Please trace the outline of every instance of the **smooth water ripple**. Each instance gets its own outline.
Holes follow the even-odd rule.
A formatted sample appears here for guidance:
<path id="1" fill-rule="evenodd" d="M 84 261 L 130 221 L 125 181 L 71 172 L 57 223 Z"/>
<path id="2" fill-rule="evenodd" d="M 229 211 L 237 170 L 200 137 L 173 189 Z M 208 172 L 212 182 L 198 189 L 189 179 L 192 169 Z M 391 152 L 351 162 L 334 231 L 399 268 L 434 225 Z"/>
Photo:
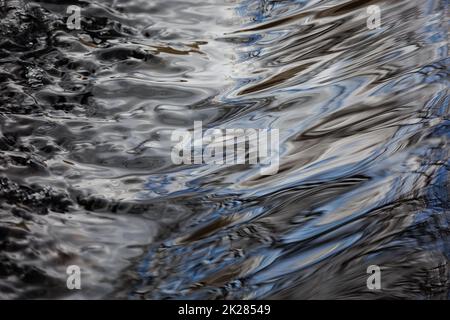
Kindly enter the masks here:
<path id="1" fill-rule="evenodd" d="M 375 298 L 450 299 L 450 242 L 449 145 L 450 132 L 448 78 L 448 2 L 443 0 L 359 1 L 316 0 L 150 1 L 141 0 L 25 1 L 0 0 L 0 298 L 259 299 L 370 299 Z M 195 121 L 202 121 L 204 128 L 267 128 L 280 129 L 280 169 L 276 175 L 262 176 L 259 165 L 174 165 L 171 161 L 171 133 L 177 129 L 192 129 Z M 83 291 L 70 291 L 65 287 L 67 265 L 79 265 L 83 271 Z M 381 266 L 383 291 L 371 291 L 366 287 L 367 266 Z M 67 29 L 68 5 L 81 6 L 81 30 Z M 367 6 L 378 5 L 382 11 L 380 29 L 367 29 Z"/>

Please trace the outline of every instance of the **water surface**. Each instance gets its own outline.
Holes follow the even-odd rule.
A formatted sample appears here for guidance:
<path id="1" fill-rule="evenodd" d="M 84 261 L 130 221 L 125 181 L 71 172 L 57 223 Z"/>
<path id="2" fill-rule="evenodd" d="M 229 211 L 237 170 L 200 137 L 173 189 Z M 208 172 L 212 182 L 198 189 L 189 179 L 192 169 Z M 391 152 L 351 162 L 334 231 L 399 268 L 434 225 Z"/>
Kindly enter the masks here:
<path id="1" fill-rule="evenodd" d="M 0 10 L 0 298 L 151 299 L 369 299 L 380 298 L 449 299 L 450 217 L 449 182 L 448 2 L 435 0 L 368 1 L 294 0 L 278 1 L 262 0 L 148 1 L 144 0 L 24 1 L 2 0 Z M 280 171 L 274 176 L 261 176 L 259 165 L 173 165 L 170 159 L 172 130 L 193 128 L 194 121 L 202 121 L 205 128 L 271 128 L 280 130 Z M 66 288 L 66 267 L 77 264 L 82 269 L 82 290 L 72 292 Z M 382 290 L 372 291 L 366 287 L 367 269 L 371 264 L 382 267 Z M 380 29 L 367 29 L 367 6 L 377 5 L 382 9 Z M 81 6 L 81 30 L 67 29 L 68 5 Z"/>

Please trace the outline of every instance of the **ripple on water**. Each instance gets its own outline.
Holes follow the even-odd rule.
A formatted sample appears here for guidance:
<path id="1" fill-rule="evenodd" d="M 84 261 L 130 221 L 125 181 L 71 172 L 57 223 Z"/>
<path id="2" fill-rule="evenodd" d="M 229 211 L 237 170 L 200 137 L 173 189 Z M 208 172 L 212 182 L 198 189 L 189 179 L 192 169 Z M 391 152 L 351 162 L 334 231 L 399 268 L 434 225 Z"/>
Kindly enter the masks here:
<path id="1" fill-rule="evenodd" d="M 445 1 L 256 1 L 103 1 L 6 1 L 0 12 L 0 133 L 0 298 L 178 298 L 273 299 L 374 298 L 448 298 L 449 254 L 449 139 L 448 54 Z M 280 130 L 280 169 L 276 175 L 262 177 L 258 166 L 173 165 L 170 160 L 171 132 L 176 129 L 190 129 L 201 119 L 205 128 L 275 128 Z M 83 268 L 83 290 L 75 293 L 65 290 L 65 268 L 73 263 Z M 371 292 L 366 287 L 368 265 L 382 266 L 383 291 Z M 71 4 L 82 6 L 81 30 L 66 29 L 66 7 Z M 378 30 L 366 28 L 366 8 L 377 4 L 382 10 L 382 24 Z"/>

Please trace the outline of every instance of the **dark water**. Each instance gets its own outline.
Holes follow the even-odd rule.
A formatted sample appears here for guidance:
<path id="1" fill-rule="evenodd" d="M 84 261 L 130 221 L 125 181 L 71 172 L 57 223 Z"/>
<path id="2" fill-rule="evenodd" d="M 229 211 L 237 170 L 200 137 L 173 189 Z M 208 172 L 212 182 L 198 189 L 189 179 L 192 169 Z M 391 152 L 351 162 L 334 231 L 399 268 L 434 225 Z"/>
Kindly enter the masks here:
<path id="1" fill-rule="evenodd" d="M 20 1 L 0 0 L 0 299 L 26 298 L 237 299 L 367 299 L 378 298 L 449 299 L 450 219 L 449 173 L 448 0 L 363 1 L 295 0 L 278 1 L 248 0 Z M 258 166 L 173 165 L 170 159 L 170 134 L 174 129 L 191 128 L 197 119 L 207 127 L 280 128 L 280 171 L 274 176 L 260 176 Z M 82 290 L 69 291 L 66 287 L 66 267 L 77 264 L 82 270 Z M 366 287 L 367 266 L 380 265 L 382 290 L 372 291 Z M 81 6 L 81 31 L 66 28 L 68 5 Z M 368 30 L 366 8 L 376 4 L 382 9 L 380 29 Z"/>

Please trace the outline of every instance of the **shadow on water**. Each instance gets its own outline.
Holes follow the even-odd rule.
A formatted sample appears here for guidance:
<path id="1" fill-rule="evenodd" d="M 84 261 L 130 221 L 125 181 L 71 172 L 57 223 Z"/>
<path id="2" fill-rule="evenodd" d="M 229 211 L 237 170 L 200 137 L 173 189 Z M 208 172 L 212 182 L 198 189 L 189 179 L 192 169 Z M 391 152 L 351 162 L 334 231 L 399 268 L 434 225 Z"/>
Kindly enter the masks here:
<path id="1" fill-rule="evenodd" d="M 11 298 L 252 299 L 332 299 L 380 298 L 449 299 L 450 212 L 449 203 L 449 123 L 447 14 L 446 1 L 331 1 L 327 0 L 153 1 L 5 1 L 0 1 L 0 131 L 0 298 Z M 171 133 L 176 129 L 192 129 L 194 121 L 202 120 L 205 128 L 271 128 L 280 130 L 280 168 L 276 175 L 261 176 L 259 165 L 174 165 L 171 161 Z M 66 266 L 75 264 L 82 269 L 82 291 L 69 291 L 66 287 Z M 382 271 L 382 290 L 370 291 L 366 285 L 368 266 L 379 265 Z M 67 29 L 68 5 L 81 6 L 81 30 Z M 381 9 L 381 28 L 367 29 L 367 6 L 378 5 Z"/>

